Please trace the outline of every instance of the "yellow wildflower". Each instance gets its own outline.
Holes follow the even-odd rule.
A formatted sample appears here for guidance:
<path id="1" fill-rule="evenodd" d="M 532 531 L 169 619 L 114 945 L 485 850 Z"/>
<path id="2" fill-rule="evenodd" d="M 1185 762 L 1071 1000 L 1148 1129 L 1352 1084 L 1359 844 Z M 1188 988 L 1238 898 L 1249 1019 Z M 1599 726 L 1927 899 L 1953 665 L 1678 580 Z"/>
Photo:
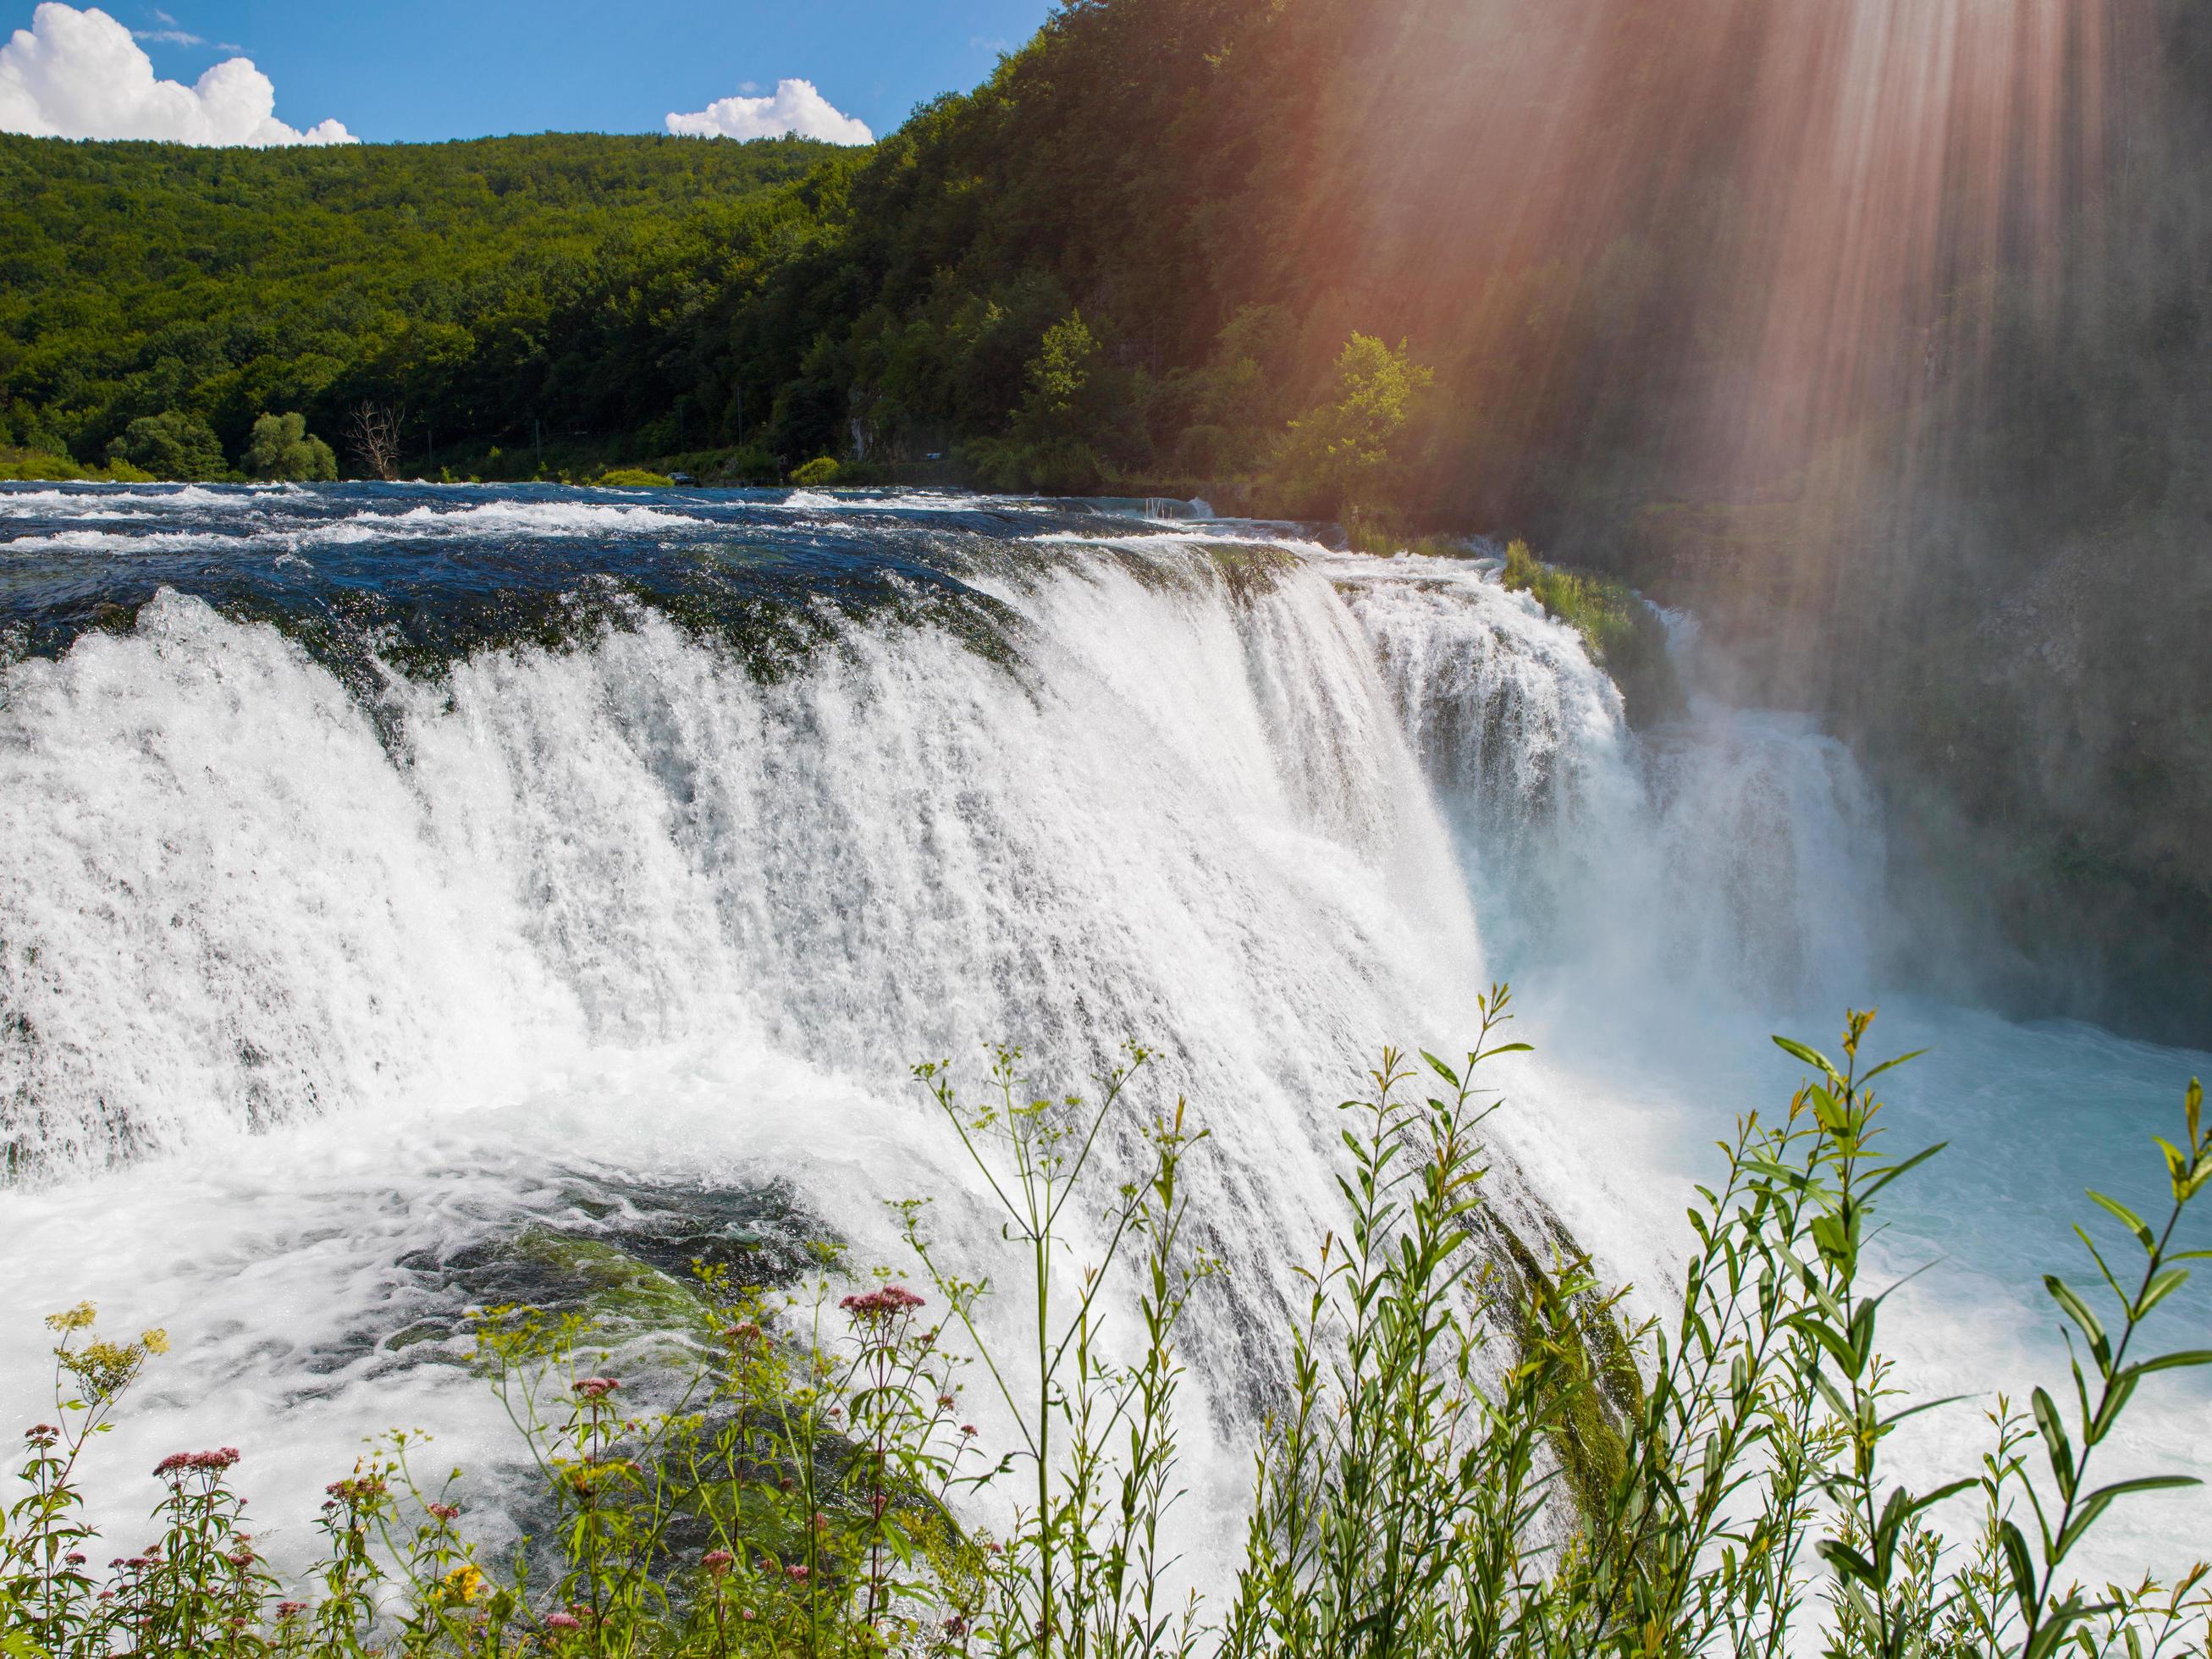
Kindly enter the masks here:
<path id="1" fill-rule="evenodd" d="M 148 1355 L 138 1343 L 122 1344 L 97 1337 L 80 1349 L 58 1351 L 61 1366 L 76 1377 L 89 1400 L 97 1403 L 112 1398 L 125 1389 L 136 1378 Z"/>
<path id="2" fill-rule="evenodd" d="M 65 1334 L 92 1327 L 96 1318 L 95 1304 L 89 1301 L 86 1301 L 66 1311 L 48 1315 L 46 1322 L 52 1329 Z"/>
<path id="3" fill-rule="evenodd" d="M 482 1590 L 484 1581 L 483 1573 L 472 1563 L 464 1563 L 446 1574 L 441 1582 L 446 1593 L 452 1599 L 465 1603 L 472 1601 Z"/>

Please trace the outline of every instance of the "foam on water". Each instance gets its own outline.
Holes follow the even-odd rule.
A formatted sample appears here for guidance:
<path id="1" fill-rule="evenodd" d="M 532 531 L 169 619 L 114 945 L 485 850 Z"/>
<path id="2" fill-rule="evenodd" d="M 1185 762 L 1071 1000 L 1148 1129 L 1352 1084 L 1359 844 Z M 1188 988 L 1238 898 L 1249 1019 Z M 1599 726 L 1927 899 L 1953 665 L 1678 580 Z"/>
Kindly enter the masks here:
<path id="1" fill-rule="evenodd" d="M 46 508 L 52 515 L 97 520 L 106 526 L 15 536 L 0 543 L 0 559 L 62 551 L 130 552 L 237 550 L 242 546 L 274 544 L 295 550 L 405 539 L 565 538 L 647 535 L 704 527 L 709 520 L 653 507 L 563 501 L 493 501 L 474 506 L 412 507 L 393 514 L 367 512 L 333 520 L 264 510 L 236 523 L 236 496 L 196 501 L 182 495 L 161 498 L 184 507 L 223 506 L 232 509 L 220 528 L 186 526 L 149 531 L 149 522 L 176 518 L 174 511 L 134 511 L 111 507 L 93 514 L 61 503 Z"/>
<path id="2" fill-rule="evenodd" d="M 401 1258 L 509 1231 L 612 1181 L 679 1191 L 781 1178 L 872 1260 L 897 1258 L 880 1200 L 934 1193 L 954 1248 L 984 1266 L 996 1248 L 958 1156 L 902 1077 L 908 1064 L 1018 1039 L 1055 1085 L 1075 1084 L 1132 1035 L 1161 1048 L 1158 1089 L 1184 1092 L 1216 1138 L 1196 1167 L 1198 1215 L 1233 1277 L 1194 1343 L 1195 1540 L 1232 1540 L 1259 1358 L 1239 1340 L 1332 1214 L 1329 1110 L 1385 1040 L 1449 1048 L 1488 973 L 1512 973 L 1540 1057 L 1510 1064 L 1506 1200 L 1548 1203 L 1652 1306 L 1662 1296 L 1686 1180 L 1711 1170 L 1698 1150 L 1742 1106 L 1785 1099 L 1792 1079 L 1764 1032 L 1820 1035 L 1883 971 L 1879 817 L 1846 753 L 1806 724 L 1708 706 L 1676 728 L 1638 737 L 1575 635 L 1465 562 L 1355 559 L 1252 525 L 1123 532 L 1113 523 L 960 532 L 964 582 L 1010 617 L 1002 656 L 934 629 L 853 617 L 801 672 L 761 680 L 714 640 L 652 612 L 571 647 L 482 649 L 422 681 L 391 677 L 373 709 L 283 634 L 168 591 L 124 635 L 88 632 L 60 656 L 7 664 L 0 720 L 0 1110 L 18 1180 L 0 1202 L 15 1273 L 0 1320 L 0 1410 L 27 1422 L 41 1404 L 37 1314 L 90 1295 L 125 1324 L 167 1323 L 180 1352 L 114 1450 L 132 1471 L 188 1442 L 245 1444 L 265 1522 L 301 1539 L 309 1494 L 368 1432 L 394 1423 L 440 1428 L 462 1461 L 489 1470 L 513 1454 L 477 1382 L 387 1346 L 432 1295 Z M 1894 1022 L 1953 1054 L 1903 1097 L 1915 1131 L 1956 1114 L 1988 1133 L 1965 1179 L 1929 1188 L 1895 1242 L 1955 1257 L 1904 1299 L 1898 1344 L 1928 1375 L 1984 1390 L 2051 1352 L 2026 1304 L 1993 1299 L 1990 1284 L 2033 1285 L 2069 1183 L 2054 1135 L 2005 1132 L 2000 1099 L 2041 1123 L 2094 1088 L 2100 1115 L 2069 1119 L 2084 1151 L 2177 1093 L 2196 1058 L 1928 1007 Z M 712 539 L 743 511 L 750 538 L 818 532 L 724 501 L 684 514 L 567 499 L 364 505 L 221 494 L 114 536 L 256 535 L 281 511 L 338 534 L 553 548 L 598 534 Z M 781 504 L 884 526 L 1045 509 L 933 496 L 926 507 L 840 495 Z M 2187 1501 L 2123 1528 L 2112 1559 L 2150 1553 Z M 2144 1402 L 2149 1427 L 2184 1423 L 2203 1396 L 2179 1388 Z"/>

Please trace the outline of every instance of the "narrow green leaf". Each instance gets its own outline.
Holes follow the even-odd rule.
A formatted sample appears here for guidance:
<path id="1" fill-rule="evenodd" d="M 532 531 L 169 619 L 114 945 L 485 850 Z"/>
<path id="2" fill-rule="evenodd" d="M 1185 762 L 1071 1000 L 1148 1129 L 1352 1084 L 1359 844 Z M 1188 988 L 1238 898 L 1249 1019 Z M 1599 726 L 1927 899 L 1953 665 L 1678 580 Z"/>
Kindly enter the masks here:
<path id="1" fill-rule="evenodd" d="M 2130 1230 L 2148 1253 L 2156 1249 L 2155 1237 L 2151 1229 L 2131 1209 L 2095 1189 L 2088 1189 L 2087 1195 Z"/>
<path id="2" fill-rule="evenodd" d="M 1817 1068 L 1830 1077 L 1839 1075 L 1831 1062 L 1820 1052 L 1802 1044 L 1777 1035 L 1771 1039 L 1781 1049 L 1805 1064 Z"/>
<path id="3" fill-rule="evenodd" d="M 1861 1077 L 1860 1081 L 1862 1085 L 1892 1069 L 1906 1064 L 1923 1056 L 1930 1050 L 1923 1048 L 1900 1054 L 1874 1066 Z"/>
<path id="4" fill-rule="evenodd" d="M 1872 1586 L 1878 1582 L 1874 1567 L 1864 1557 L 1838 1540 L 1824 1539 L 1816 1546 L 1818 1553 L 1831 1563 L 1840 1575 L 1858 1579 Z"/>
<path id="5" fill-rule="evenodd" d="M 2160 1475 L 2136 1478 L 2113 1483 L 2096 1490 L 2088 1501 L 2103 1499 L 2108 1502 L 2119 1497 L 2146 1492 L 2192 1488 L 2204 1484 L 2199 1478 L 2179 1475 Z"/>
<path id="6" fill-rule="evenodd" d="M 1888 1184 L 1945 1150 L 1949 1143 L 1942 1142 L 1929 1146 L 1883 1171 L 1867 1184 L 1863 1190 L 1863 1196 L 1869 1199 Z"/>
<path id="7" fill-rule="evenodd" d="M 2000 1522 L 2000 1534 L 2015 1595 L 2024 1619 L 2033 1620 L 2035 1609 L 2035 1574 L 2028 1546 L 2017 1524 L 2008 1519 Z"/>
<path id="8" fill-rule="evenodd" d="M 2166 1370 L 2212 1365 L 2212 1350 L 2176 1352 L 2137 1363 L 2130 1369 L 2146 1374 Z"/>
<path id="9" fill-rule="evenodd" d="M 1942 1397 L 1916 1404 L 1900 1410 L 1880 1419 L 1880 1426 L 1886 1431 L 1913 1416 L 1973 1397 L 1967 1395 Z"/>
<path id="10" fill-rule="evenodd" d="M 1847 1376 L 1857 1377 L 1863 1364 L 1862 1358 L 1846 1338 L 1823 1322 L 1809 1315 L 1798 1315 L 1790 1322 L 1813 1337 L 1833 1358 Z"/>
<path id="11" fill-rule="evenodd" d="M 2070 1504 L 2075 1495 L 2075 1480 L 2071 1448 L 2052 1399 L 2041 1386 L 2033 1390 L 2032 1403 L 2034 1419 L 2046 1445 L 2047 1454 L 2063 1497 Z"/>
<path id="12" fill-rule="evenodd" d="M 2045 1275 L 2044 1281 L 2047 1292 L 2081 1329 L 2099 1364 L 2100 1372 L 2109 1372 L 2111 1352 L 2109 1343 L 2100 1322 L 2075 1291 L 2063 1280 L 2054 1275 Z"/>
<path id="13" fill-rule="evenodd" d="M 2127 1366 L 2123 1368 L 2111 1378 L 2106 1391 L 2087 1433 L 2087 1444 L 2095 1445 L 2107 1435 L 2133 1395 L 2142 1375 L 2139 1366 Z"/>
<path id="14" fill-rule="evenodd" d="M 2135 1317 L 2138 1320 L 2146 1317 L 2154 1308 L 2190 1278 L 2190 1271 L 2185 1267 L 2167 1267 L 2154 1279 L 2136 1306 Z"/>
<path id="15" fill-rule="evenodd" d="M 1970 1478 L 1952 1482 L 1925 1494 L 1912 1501 L 1909 1513 L 1916 1514 L 1930 1508 L 1979 1484 L 1978 1480 Z"/>

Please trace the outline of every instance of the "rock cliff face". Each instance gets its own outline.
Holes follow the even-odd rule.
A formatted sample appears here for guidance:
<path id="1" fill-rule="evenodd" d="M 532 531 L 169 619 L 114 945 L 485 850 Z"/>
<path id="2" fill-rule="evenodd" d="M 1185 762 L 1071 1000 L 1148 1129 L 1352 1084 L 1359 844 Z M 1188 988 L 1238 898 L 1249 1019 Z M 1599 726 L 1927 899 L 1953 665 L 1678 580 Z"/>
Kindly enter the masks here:
<path id="1" fill-rule="evenodd" d="M 1887 693 L 1871 699 L 1853 734 L 1901 808 L 1900 822 L 1923 851 L 1924 866 L 1978 934 L 2007 950 L 1994 959 L 1993 989 L 2015 1006 L 2086 1017 L 2163 1040 L 2212 1045 L 2212 605 L 2201 552 L 2166 538 L 2146 544 L 2118 539 L 2061 548 L 2014 592 L 1998 595 L 1979 617 L 1917 647 Z"/>
<path id="2" fill-rule="evenodd" d="M 1855 556 L 1802 515 L 1765 508 L 1704 507 L 1647 513 L 1638 522 L 1632 562 L 1652 592 L 1698 611 L 1731 651 L 1743 695 L 1810 708 L 1832 719 L 1882 790 L 1892 821 L 1900 908 L 1917 919 L 1923 944 L 1907 973 L 2021 1013 L 2085 1018 L 2161 1041 L 2212 1046 L 2212 527 L 2201 516 L 2170 509 L 2101 535 L 2073 535 L 2047 550 L 1935 548 L 1928 567 L 1903 564 L 1869 545 Z M 1841 573 L 1815 586 L 1808 569 Z"/>

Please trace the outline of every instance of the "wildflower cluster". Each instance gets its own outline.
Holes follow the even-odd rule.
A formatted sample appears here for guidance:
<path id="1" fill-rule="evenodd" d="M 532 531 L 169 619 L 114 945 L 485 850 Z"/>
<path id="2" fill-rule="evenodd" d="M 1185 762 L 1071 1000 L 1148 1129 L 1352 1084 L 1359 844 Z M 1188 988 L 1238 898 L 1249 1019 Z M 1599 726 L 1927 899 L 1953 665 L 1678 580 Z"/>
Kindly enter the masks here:
<path id="1" fill-rule="evenodd" d="M 849 1295 L 841 1300 L 839 1307 L 859 1321 L 870 1322 L 896 1318 L 911 1312 L 924 1305 L 924 1298 L 899 1285 L 890 1285 L 866 1293 Z"/>
<path id="2" fill-rule="evenodd" d="M 241 1454 L 235 1448 L 223 1448 L 219 1450 L 172 1454 L 159 1463 L 154 1471 L 155 1477 L 165 1478 L 177 1473 L 197 1473 L 220 1474 L 232 1468 L 240 1461 Z"/>

